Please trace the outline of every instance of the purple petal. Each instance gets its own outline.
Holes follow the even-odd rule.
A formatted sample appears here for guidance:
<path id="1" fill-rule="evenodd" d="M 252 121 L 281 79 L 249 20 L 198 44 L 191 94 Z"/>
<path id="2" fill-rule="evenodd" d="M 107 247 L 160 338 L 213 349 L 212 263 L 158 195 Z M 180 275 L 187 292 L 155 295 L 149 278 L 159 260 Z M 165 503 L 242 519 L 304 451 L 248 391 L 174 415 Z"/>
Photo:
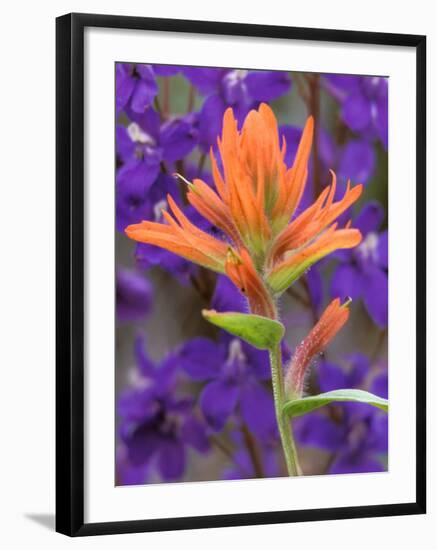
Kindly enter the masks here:
<path id="1" fill-rule="evenodd" d="M 232 381 L 221 379 L 209 383 L 204 388 L 200 396 L 200 407 L 209 425 L 216 431 L 220 431 L 224 426 L 227 420 L 235 408 L 239 393 L 239 388 Z"/>
<path id="2" fill-rule="evenodd" d="M 339 456 L 333 463 L 329 471 L 332 474 L 359 473 L 377 472 L 384 471 L 386 469 L 381 462 L 366 453 L 347 452 Z"/>
<path id="3" fill-rule="evenodd" d="M 128 438 L 125 441 L 128 451 L 128 456 L 131 463 L 136 466 L 147 463 L 160 448 L 161 440 L 159 436 L 147 425 L 144 425 L 135 430 L 133 434 Z"/>
<path id="4" fill-rule="evenodd" d="M 131 98 L 131 107 L 134 112 L 139 113 L 143 113 L 145 109 L 149 106 L 151 102 L 158 93 L 158 87 L 154 77 L 153 69 L 149 65 L 140 64 L 136 65 L 136 70 L 142 78 L 137 80 L 136 85 Z"/>
<path id="5" fill-rule="evenodd" d="M 366 447 L 367 449 L 376 453 L 387 453 L 388 449 L 388 415 L 380 411 L 375 411 L 370 421 L 369 434 L 367 438 L 367 443 Z"/>
<path id="6" fill-rule="evenodd" d="M 278 98 L 288 92 L 291 86 L 291 79 L 288 73 L 279 71 L 250 71 L 245 78 L 245 82 L 248 92 L 253 99 L 259 101 L 264 101 L 268 102 Z"/>
<path id="7" fill-rule="evenodd" d="M 128 161 L 135 153 L 135 143 L 130 137 L 128 133 L 126 128 L 122 126 L 117 126 L 116 131 L 116 142 L 117 154 L 120 160 L 124 162 Z"/>
<path id="8" fill-rule="evenodd" d="M 360 93 L 353 93 L 347 97 L 342 106 L 342 119 L 351 130 L 358 132 L 365 130 L 371 122 L 371 102 Z"/>
<path id="9" fill-rule="evenodd" d="M 376 161 L 374 148 L 369 142 L 362 140 L 352 140 L 347 143 L 342 152 L 340 163 L 338 170 L 338 176 L 340 180 L 345 181 L 351 180 L 352 182 L 367 183 L 373 175 Z"/>
<path id="10" fill-rule="evenodd" d="M 117 174 L 117 198 L 119 192 L 132 198 L 135 203 L 138 196 L 143 200 L 144 195 L 149 189 L 156 179 L 159 173 L 161 156 L 159 151 L 150 151 L 150 155 L 146 156 L 142 159 L 133 158 L 124 164 L 119 170 Z"/>
<path id="11" fill-rule="evenodd" d="M 264 350 L 260 350 L 248 344 L 241 340 L 241 346 L 247 362 L 249 366 L 250 372 L 259 380 L 268 380 L 271 376 L 271 372 L 268 352 Z"/>
<path id="12" fill-rule="evenodd" d="M 319 385 L 321 392 L 325 392 L 334 390 L 348 388 L 349 377 L 346 369 L 337 364 L 325 361 L 322 361 L 317 368 Z"/>
<path id="13" fill-rule="evenodd" d="M 117 485 L 140 485 L 145 483 L 147 478 L 148 466 L 146 465 L 134 466 L 128 461 L 127 451 L 124 447 L 117 449 L 116 462 L 116 469 Z"/>
<path id="14" fill-rule="evenodd" d="M 387 274 L 382 270 L 376 267 L 367 272 L 365 278 L 365 283 L 363 293 L 364 303 L 370 316 L 376 324 L 382 328 L 386 328 L 388 321 L 388 281 Z"/>
<path id="15" fill-rule="evenodd" d="M 218 90 L 221 81 L 227 70 L 216 68 L 188 67 L 182 69 L 182 71 L 186 78 L 204 94 L 208 94 Z"/>
<path id="16" fill-rule="evenodd" d="M 172 162 L 179 160 L 190 153 L 197 144 L 198 133 L 192 125 L 178 117 L 167 122 L 162 126 L 160 142 L 163 148 L 163 156 L 165 160 Z"/>
<path id="17" fill-rule="evenodd" d="M 384 147 L 386 151 L 388 147 L 388 96 L 386 95 L 378 99 L 378 100 L 374 105 L 374 124 L 375 124 L 378 136 Z"/>
<path id="18" fill-rule="evenodd" d="M 186 460 L 184 447 L 183 443 L 175 439 L 167 438 L 161 442 L 159 447 L 158 466 L 160 473 L 164 480 L 169 481 L 178 479 L 184 474 Z"/>
<path id="19" fill-rule="evenodd" d="M 117 411 L 119 416 L 128 421 L 130 427 L 134 421 L 136 423 L 140 422 L 144 424 L 149 421 L 155 416 L 157 409 L 152 392 L 148 390 L 142 390 L 133 389 L 122 392 L 117 402 Z M 123 426 L 122 433 L 126 431 Z M 129 435 L 130 437 L 131 431 L 130 430 Z"/>
<path id="20" fill-rule="evenodd" d="M 336 163 L 337 157 L 337 153 L 335 144 L 330 133 L 321 126 L 319 127 L 318 144 L 318 151 L 320 159 L 327 170 L 331 169 Z"/>
<path id="21" fill-rule="evenodd" d="M 136 122 L 140 127 L 143 132 L 150 138 L 151 144 L 153 146 L 157 146 L 160 138 L 160 131 L 161 123 L 159 114 L 152 107 L 148 107 L 145 111 L 141 113 L 137 113 L 133 111 L 129 111 L 128 113 L 132 121 Z"/>
<path id="22" fill-rule="evenodd" d="M 373 380 L 371 385 L 370 390 L 374 394 L 387 399 L 388 397 L 388 375 L 387 370 L 378 374 Z"/>
<path id="23" fill-rule="evenodd" d="M 279 126 L 279 130 L 280 144 L 285 137 L 286 149 L 285 162 L 287 166 L 291 167 L 294 161 L 298 146 L 302 133 L 302 128 L 294 126 L 286 125 Z"/>
<path id="24" fill-rule="evenodd" d="M 362 295 L 363 289 L 363 279 L 360 271 L 352 264 L 345 263 L 338 265 L 333 274 L 331 285 L 331 296 L 335 298 L 339 297 L 342 302 L 349 297 L 353 299 L 357 299 Z"/>
<path id="25" fill-rule="evenodd" d="M 272 394 L 259 383 L 254 380 L 248 380 L 241 389 L 240 406 L 242 416 L 250 431 L 257 437 L 267 441 L 275 439 L 277 432 L 274 408 Z"/>
<path id="26" fill-rule="evenodd" d="M 221 312 L 233 311 L 245 313 L 247 312 L 247 304 L 245 299 L 230 280 L 229 278 L 223 275 L 218 275 L 216 284 L 213 296 L 211 302 L 211 308 Z"/>
<path id="27" fill-rule="evenodd" d="M 372 200 L 365 205 L 359 214 L 354 221 L 353 226 L 361 231 L 364 237 L 370 232 L 377 231 L 381 224 L 385 216 L 384 208 L 380 204 L 378 201 Z"/>
<path id="28" fill-rule="evenodd" d="M 239 104 L 244 103 L 248 104 L 251 100 L 249 97 L 245 80 L 244 71 L 236 70 L 230 70 L 223 78 L 221 84 L 221 94 L 225 102 L 229 106 L 233 106 L 235 115 L 235 109 Z"/>
<path id="29" fill-rule="evenodd" d="M 199 140 L 205 151 L 208 151 L 211 146 L 215 146 L 217 141 L 217 137 L 221 134 L 223 115 L 226 109 L 226 105 L 220 95 L 214 94 L 206 99 L 202 107 L 199 117 Z"/>
<path id="30" fill-rule="evenodd" d="M 155 366 L 153 362 L 149 356 L 146 352 L 145 347 L 145 336 L 137 336 L 134 343 L 134 353 L 137 365 L 141 373 L 145 376 L 149 377 L 155 375 Z"/>
<path id="31" fill-rule="evenodd" d="M 184 424 L 182 427 L 181 436 L 184 442 L 188 444 L 198 451 L 202 453 L 208 451 L 210 447 L 208 438 L 207 437 L 204 425 L 200 423 L 196 418 L 190 417 Z"/>
<path id="32" fill-rule="evenodd" d="M 135 85 L 135 79 L 131 77 L 130 70 L 130 65 L 126 64 L 118 63 L 116 65 L 116 106 L 118 111 L 124 108 L 128 102 L 134 89 Z"/>
<path id="33" fill-rule="evenodd" d="M 187 284 L 195 266 L 191 263 L 177 255 L 167 251 L 157 246 L 140 243 L 136 245 L 135 255 L 135 259 L 138 265 L 146 269 L 149 269 L 155 266 L 158 266 L 178 279 L 180 283 Z"/>
<path id="34" fill-rule="evenodd" d="M 344 360 L 347 364 L 348 370 L 348 379 L 346 383 L 347 388 L 360 386 L 368 374 L 370 367 L 370 362 L 368 357 L 362 353 L 356 352 L 347 355 Z"/>
<path id="35" fill-rule="evenodd" d="M 177 354 L 179 365 L 194 380 L 199 381 L 203 381 L 217 377 L 221 370 L 222 366 L 226 359 L 223 354 L 219 346 L 212 340 L 205 338 L 198 337 L 187 342 L 181 347 Z"/>
<path id="36" fill-rule="evenodd" d="M 377 253 L 377 263 L 383 268 L 388 269 L 388 231 L 384 231 L 384 232 L 380 234 L 378 238 Z"/>
<path id="37" fill-rule="evenodd" d="M 116 285 L 116 296 L 117 318 L 122 321 L 133 321 L 141 319 L 150 312 L 152 300 L 152 288 L 148 280 L 134 271 L 123 269 L 117 270 Z"/>
<path id="38" fill-rule="evenodd" d="M 335 451 L 343 444 L 346 433 L 343 425 L 335 422 L 323 414 L 317 413 L 310 413 L 300 418 L 295 419 L 294 423 L 296 440 L 302 445 L 311 446 L 326 450 Z"/>
<path id="39" fill-rule="evenodd" d="M 322 303 L 323 297 L 323 282 L 321 274 L 319 269 L 314 265 L 306 274 L 306 279 L 310 296 L 311 301 L 314 307 L 318 311 Z"/>

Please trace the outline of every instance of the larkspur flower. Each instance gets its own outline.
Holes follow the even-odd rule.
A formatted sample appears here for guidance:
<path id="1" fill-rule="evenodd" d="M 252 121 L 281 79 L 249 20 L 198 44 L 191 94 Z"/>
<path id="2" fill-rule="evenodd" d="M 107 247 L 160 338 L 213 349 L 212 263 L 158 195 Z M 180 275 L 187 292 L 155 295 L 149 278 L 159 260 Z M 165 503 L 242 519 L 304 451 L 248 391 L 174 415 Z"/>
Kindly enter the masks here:
<path id="1" fill-rule="evenodd" d="M 155 75 L 151 66 L 146 64 L 116 63 L 116 104 L 118 112 L 128 106 L 135 112 L 142 113 L 147 108 L 158 93 L 158 86 L 155 79 Z"/>
<path id="2" fill-rule="evenodd" d="M 388 428 L 387 415 L 378 409 L 370 408 L 364 404 L 352 403 L 337 403 L 328 409 L 321 409 L 301 417 L 295 421 L 295 432 L 297 440 L 301 445 L 315 447 L 331 453 L 329 473 L 355 473 L 381 471 L 386 470 L 383 460 L 388 448 Z M 321 391 L 327 391 L 347 387 L 356 387 L 369 390 L 387 398 L 387 369 L 380 370 L 375 373 L 371 371 L 368 357 L 358 352 L 342 358 L 338 363 L 322 361 L 318 367 L 318 380 Z"/>
<path id="3" fill-rule="evenodd" d="M 180 365 L 193 380 L 205 383 L 199 399 L 201 409 L 209 425 L 216 431 L 222 430 L 229 418 L 237 412 L 254 435 L 264 441 L 271 441 L 277 439 L 277 432 L 273 402 L 271 392 L 263 385 L 270 377 L 269 361 L 267 352 L 258 350 L 238 339 L 223 333 L 218 343 L 205 338 L 193 339 L 182 347 L 179 354 Z"/>
<path id="4" fill-rule="evenodd" d="M 274 297 L 278 296 L 316 262 L 337 249 L 354 247 L 361 241 L 361 233 L 348 225 L 340 230 L 335 220 L 360 197 L 362 189 L 361 184 L 351 188 L 349 183 L 342 199 L 335 202 L 336 178 L 332 172 L 332 184 L 326 187 L 314 203 L 300 214 L 296 214 L 306 183 L 313 130 L 313 119 L 309 117 L 303 132 L 292 168 L 285 165 L 286 145 L 285 141 L 280 145 L 276 119 L 270 107 L 263 103 L 257 111 L 251 110 L 240 133 L 231 108 L 225 112 L 222 138 L 217 141 L 224 171 L 220 173 L 215 155 L 211 150 L 212 170 L 216 191 L 198 178 L 188 185 L 187 199 L 198 212 L 224 233 L 227 240 L 221 240 L 201 230 L 189 221 L 170 195 L 168 201 L 172 214 L 163 210 L 166 225 L 146 221 L 126 227 L 126 234 L 134 240 L 159 246 L 219 273 L 225 273 L 247 298 L 252 312 L 272 318 L 276 315 Z"/>
<path id="5" fill-rule="evenodd" d="M 354 251 L 342 251 L 338 253 L 339 263 L 333 274 L 331 286 L 331 296 L 338 296 L 343 299 L 347 296 L 357 299 L 362 298 L 367 311 L 375 323 L 382 328 L 387 327 L 388 317 L 388 231 L 378 232 L 385 215 L 382 207 L 377 201 L 371 201 L 365 205 L 353 224 L 362 232 L 363 242 Z"/>
<path id="6" fill-rule="evenodd" d="M 178 362 L 177 355 L 170 353 L 156 366 L 145 353 L 142 339 L 138 337 L 135 348 L 138 371 L 135 387 L 124 392 L 120 397 L 118 403 L 118 413 L 120 417 L 120 438 L 126 449 L 126 457 L 122 466 L 126 472 L 126 460 L 134 468 L 133 473 L 138 473 L 138 468 L 155 467 L 164 480 L 178 480 L 184 473 L 186 461 L 186 447 L 189 446 L 202 453 L 208 451 L 209 445 L 204 425 L 193 414 L 194 401 L 192 397 L 181 396 L 177 394 L 176 377 Z"/>
<path id="7" fill-rule="evenodd" d="M 341 103 L 341 115 L 344 122 L 351 130 L 369 138 L 379 138 L 386 150 L 388 143 L 388 79 L 383 77 L 371 76 L 337 75 L 324 75 L 325 88 Z"/>
<path id="8" fill-rule="evenodd" d="M 195 120 L 190 116 L 173 118 L 161 124 L 158 113 L 149 107 L 141 114 L 130 112 L 131 120 L 127 127 L 121 125 L 117 127 L 116 134 L 117 153 L 120 166 L 117 171 L 117 207 L 120 212 L 118 219 L 118 227 L 129 217 L 129 211 L 141 213 L 143 205 L 148 201 L 148 195 L 161 170 L 162 161 L 174 162 L 182 158 L 193 150 L 197 142 L 197 131 L 195 127 Z"/>
<path id="9" fill-rule="evenodd" d="M 227 69 L 188 67 L 183 70 L 184 74 L 201 93 L 207 96 L 200 111 L 199 123 L 200 145 L 207 152 L 211 146 L 216 146 L 216 139 L 222 130 L 223 115 L 228 107 L 232 107 L 235 116 L 240 126 L 251 109 L 257 108 L 261 101 L 267 102 L 276 99 L 289 91 L 291 84 L 291 79 L 288 73 L 280 71 L 255 71 Z"/>

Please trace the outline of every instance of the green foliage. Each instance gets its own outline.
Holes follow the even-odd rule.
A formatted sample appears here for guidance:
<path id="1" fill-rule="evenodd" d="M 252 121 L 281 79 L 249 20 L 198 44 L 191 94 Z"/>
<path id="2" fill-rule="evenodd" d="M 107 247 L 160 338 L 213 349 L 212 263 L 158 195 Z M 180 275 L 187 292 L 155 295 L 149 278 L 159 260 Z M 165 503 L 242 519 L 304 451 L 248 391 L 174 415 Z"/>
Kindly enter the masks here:
<path id="1" fill-rule="evenodd" d="M 214 310 L 203 310 L 202 314 L 206 320 L 234 335 L 239 337 L 255 347 L 264 350 L 271 350 L 277 346 L 281 341 L 284 335 L 285 330 L 283 325 L 278 321 L 257 315 L 234 312 L 219 313 Z"/>
<path id="2" fill-rule="evenodd" d="M 365 403 L 378 408 L 388 413 L 388 401 L 371 393 L 357 389 L 339 389 L 313 396 L 306 397 L 289 401 L 284 405 L 283 410 L 289 417 L 293 417 L 300 416 L 335 401 L 341 401 Z"/>

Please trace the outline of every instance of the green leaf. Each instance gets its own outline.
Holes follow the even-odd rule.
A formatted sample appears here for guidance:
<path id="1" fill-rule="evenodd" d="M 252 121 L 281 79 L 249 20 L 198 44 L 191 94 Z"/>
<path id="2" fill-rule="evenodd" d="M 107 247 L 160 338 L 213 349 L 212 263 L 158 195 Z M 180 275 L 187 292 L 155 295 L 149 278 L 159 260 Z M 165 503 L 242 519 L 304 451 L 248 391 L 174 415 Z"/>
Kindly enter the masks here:
<path id="1" fill-rule="evenodd" d="M 241 338 L 258 349 L 272 349 L 280 343 L 284 335 L 285 330 L 283 325 L 278 321 L 261 316 L 252 314 L 245 314 L 237 312 L 233 312 L 219 313 L 214 310 L 203 310 L 202 314 L 206 320 L 232 334 Z"/>
<path id="2" fill-rule="evenodd" d="M 311 396 L 289 401 L 285 404 L 283 409 L 286 414 L 291 417 L 300 416 L 335 401 L 344 401 L 366 403 L 370 405 L 381 409 L 388 413 L 388 401 L 371 393 L 357 389 L 339 389 L 317 395 Z"/>

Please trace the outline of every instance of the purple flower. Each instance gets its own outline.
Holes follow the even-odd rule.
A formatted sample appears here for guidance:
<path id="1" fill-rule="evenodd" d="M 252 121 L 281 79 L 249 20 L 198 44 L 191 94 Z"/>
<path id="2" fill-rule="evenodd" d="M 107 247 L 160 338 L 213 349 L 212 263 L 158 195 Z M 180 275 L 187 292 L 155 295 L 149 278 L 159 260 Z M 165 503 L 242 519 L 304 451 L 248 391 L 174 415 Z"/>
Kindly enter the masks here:
<path id="1" fill-rule="evenodd" d="M 354 226 L 360 230 L 363 236 L 361 244 L 354 249 L 341 251 L 337 256 L 340 261 L 333 274 L 331 285 L 331 296 L 344 299 L 348 296 L 354 299 L 362 298 L 367 311 L 375 323 L 381 327 L 386 327 L 388 320 L 388 236 L 387 231 L 378 234 L 378 230 L 384 218 L 384 211 L 381 205 L 375 201 L 371 201 L 363 209 L 354 222 Z"/>
<path id="2" fill-rule="evenodd" d="M 163 479 L 167 481 L 179 479 L 184 474 L 186 462 L 186 449 L 188 445 L 202 453 L 208 451 L 209 445 L 204 426 L 193 414 L 193 397 L 178 396 L 176 378 L 178 359 L 176 354 L 169 354 L 159 364 L 154 365 L 144 350 L 142 338 L 138 338 L 135 345 L 136 357 L 139 377 L 135 388 L 128 390 L 118 399 L 118 413 L 121 420 L 119 428 L 120 438 L 125 445 L 128 463 L 136 468 L 141 466 L 155 468 Z"/>
<path id="3" fill-rule="evenodd" d="M 128 225 L 148 218 L 147 204 L 151 199 L 149 193 L 160 173 L 162 161 L 171 163 L 180 159 L 192 151 L 197 142 L 197 131 L 195 127 L 196 122 L 192 115 L 173 118 L 161 124 L 158 113 L 149 107 L 143 114 L 129 113 L 133 120 L 127 127 L 117 126 L 116 137 L 117 153 L 120 166 L 117 172 L 117 226 L 121 231 Z M 165 198 L 164 192 L 158 200 Z"/>
<path id="4" fill-rule="evenodd" d="M 295 420 L 295 432 L 298 442 L 303 445 L 316 447 L 331 453 L 329 473 L 355 473 L 381 471 L 385 470 L 383 459 L 388 447 L 388 419 L 386 413 L 365 404 L 345 403 L 332 405 L 306 415 Z M 359 354 L 354 354 L 337 364 L 322 361 L 318 368 L 318 378 L 321 392 L 336 389 L 363 386 L 369 376 L 369 362 L 366 356 Z M 387 375 L 385 371 L 377 374 L 370 388 L 371 391 L 379 390 L 382 397 L 387 395 Z"/>
<path id="5" fill-rule="evenodd" d="M 116 102 L 117 112 L 128 106 L 135 112 L 142 113 L 150 104 L 158 92 L 158 87 L 155 78 L 154 72 L 151 65 L 140 64 L 116 63 Z"/>
<path id="6" fill-rule="evenodd" d="M 200 112 L 199 121 L 200 146 L 207 152 L 211 146 L 216 146 L 217 137 L 221 134 L 223 115 L 227 107 L 232 107 L 240 126 L 250 110 L 257 107 L 261 101 L 267 102 L 277 98 L 286 93 L 290 88 L 292 82 L 288 73 L 279 71 L 250 71 L 244 70 L 188 67 L 183 70 L 184 74 L 201 93 L 207 96 Z"/>
<path id="7" fill-rule="evenodd" d="M 378 138 L 386 150 L 388 145 L 388 79 L 383 77 L 369 76 L 337 75 L 325 75 L 324 82 L 327 89 L 341 103 L 341 114 L 343 122 L 353 131 L 371 139 Z"/>
<path id="8" fill-rule="evenodd" d="M 149 464 L 134 465 L 130 463 L 126 447 L 121 445 L 117 448 L 116 455 L 116 485 L 138 485 L 146 483 L 149 471 Z"/>
<path id="9" fill-rule="evenodd" d="M 193 380 L 206 383 L 200 395 L 200 407 L 208 423 L 214 431 L 221 431 L 229 418 L 235 413 L 239 413 L 243 421 L 255 436 L 265 441 L 275 440 L 277 433 L 273 403 L 271 391 L 262 383 L 270 379 L 270 371 L 267 352 L 258 350 L 236 338 L 232 338 L 222 333 L 219 343 L 203 338 L 197 338 L 186 344 L 181 350 L 179 355 L 182 367 Z"/>
<path id="10" fill-rule="evenodd" d="M 126 269 L 118 269 L 116 279 L 116 309 L 118 321 L 135 321 L 144 317 L 150 312 L 152 301 L 152 287 L 148 280 L 135 271 Z"/>

